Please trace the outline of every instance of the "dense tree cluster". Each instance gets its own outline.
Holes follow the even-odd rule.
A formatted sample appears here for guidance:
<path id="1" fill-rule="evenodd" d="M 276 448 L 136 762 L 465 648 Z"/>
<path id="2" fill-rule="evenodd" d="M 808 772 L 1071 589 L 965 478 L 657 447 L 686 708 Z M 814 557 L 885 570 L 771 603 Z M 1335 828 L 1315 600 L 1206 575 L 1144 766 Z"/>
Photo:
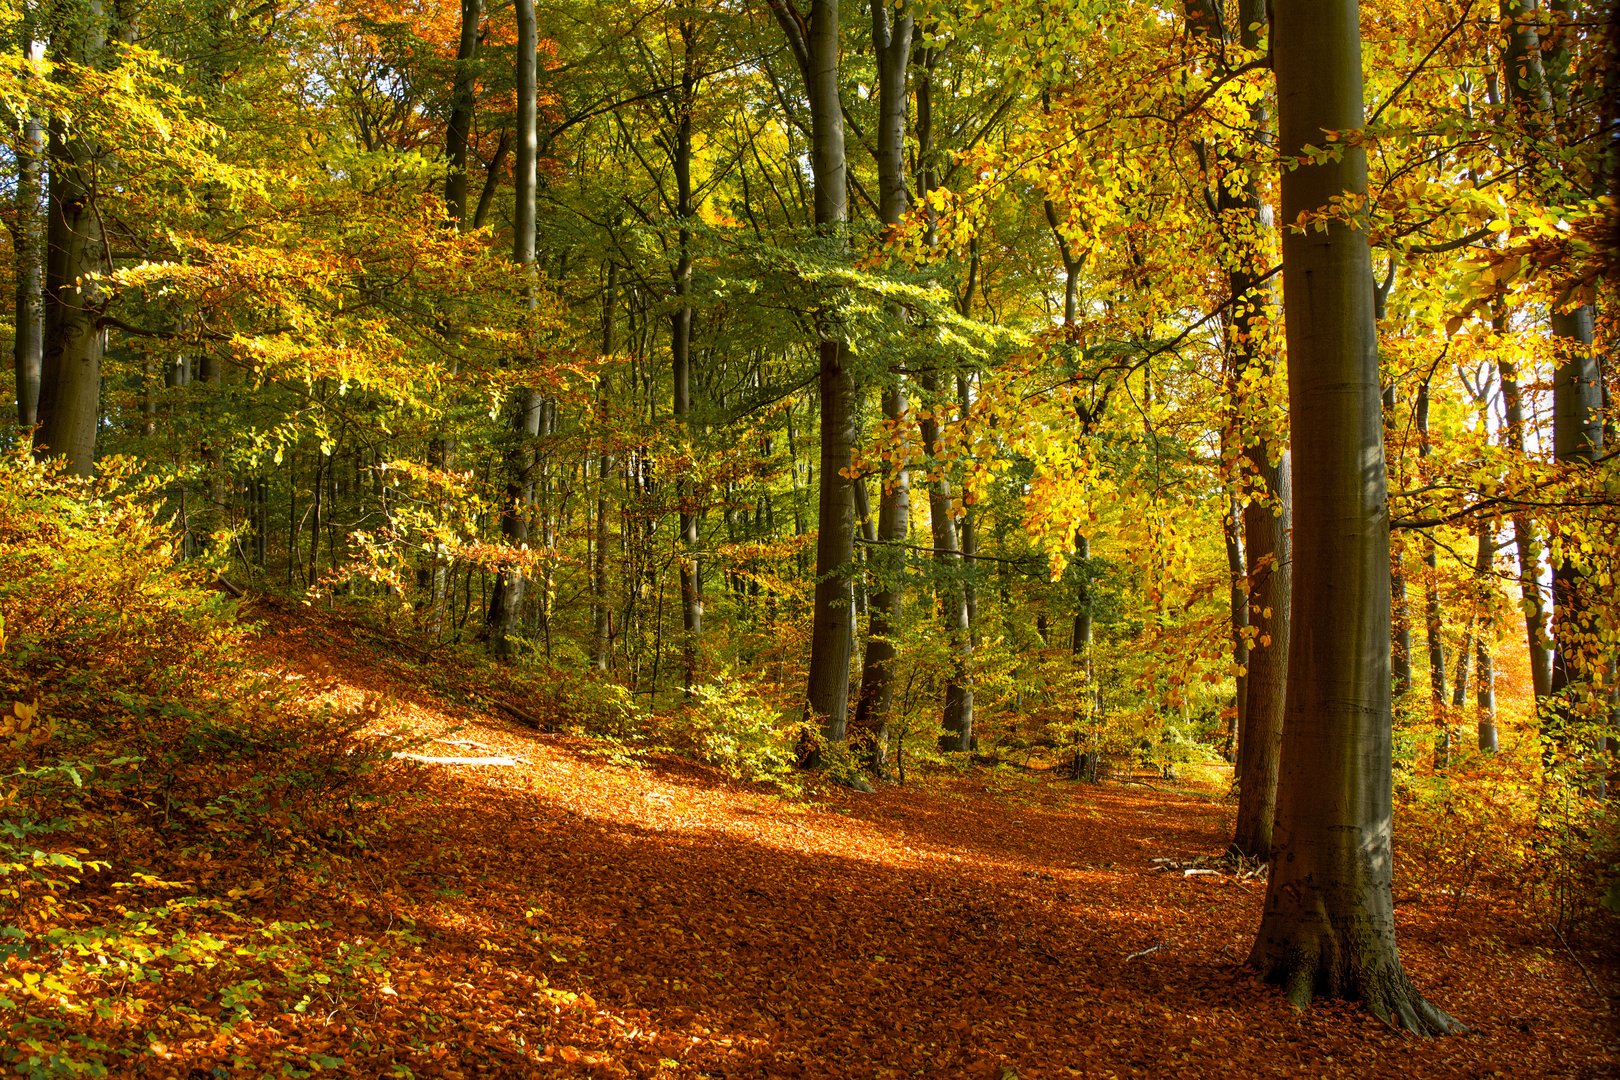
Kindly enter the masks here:
<path id="1" fill-rule="evenodd" d="M 1620 708 L 1620 474 L 1616 470 L 1616 25 L 1583 0 L 1374 5 L 1235 2 L 750 3 L 337 0 L 4 0 L 0 76 L 13 306 L 15 443 L 84 476 L 112 460 L 147 477 L 190 559 L 231 581 L 364 605 L 436 647 L 460 642 L 620 688 L 649 712 L 679 709 L 736 682 L 795 718 L 799 764 L 887 779 L 912 755 L 1050 749 L 1081 776 L 1111 758 L 1233 761 L 1240 794 L 1236 849 L 1279 860 L 1254 960 L 1303 1004 L 1316 992 L 1355 997 L 1413 1030 L 1454 1028 L 1400 973 L 1390 906 L 1391 777 L 1522 744 L 1580 798 L 1604 796 Z"/>

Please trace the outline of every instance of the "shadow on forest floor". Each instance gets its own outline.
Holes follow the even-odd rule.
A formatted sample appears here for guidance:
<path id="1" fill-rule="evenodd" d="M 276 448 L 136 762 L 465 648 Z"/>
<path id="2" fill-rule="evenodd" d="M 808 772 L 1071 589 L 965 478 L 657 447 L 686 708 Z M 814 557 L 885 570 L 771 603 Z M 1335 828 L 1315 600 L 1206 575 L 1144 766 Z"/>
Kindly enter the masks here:
<path id="1" fill-rule="evenodd" d="M 1416 908 L 1400 911 L 1403 954 L 1418 985 L 1479 1034 L 1427 1041 L 1395 1035 L 1357 1008 L 1328 1004 L 1298 1015 L 1241 966 L 1258 919 L 1264 886 L 1217 875 L 1188 877 L 1155 870 L 1149 859 L 1218 852 L 1229 811 L 1207 800 L 1136 787 L 1079 785 L 1030 775 L 1004 781 L 981 769 L 867 795 L 837 790 L 806 806 L 728 782 L 689 762 L 614 766 L 569 736 L 539 735 L 441 703 L 350 654 L 338 667 L 292 632 L 266 639 L 265 650 L 291 671 L 319 669 L 310 689 L 344 700 L 408 701 L 389 721 L 521 759 L 516 767 L 400 765 L 401 802 L 388 840 L 353 863 L 351 879 L 315 905 L 337 930 L 362 938 L 407 925 L 418 943 L 395 953 L 374 993 L 377 1018 L 401 1017 L 399 1045 L 351 1048 L 345 1060 L 381 1076 L 391 1064 L 425 1075 L 789 1076 L 1340 1075 L 1609 1075 L 1617 1067 L 1613 1015 L 1566 957 L 1465 932 L 1463 920 Z M 1616 984 L 1613 965 L 1593 969 L 1601 987 Z"/>

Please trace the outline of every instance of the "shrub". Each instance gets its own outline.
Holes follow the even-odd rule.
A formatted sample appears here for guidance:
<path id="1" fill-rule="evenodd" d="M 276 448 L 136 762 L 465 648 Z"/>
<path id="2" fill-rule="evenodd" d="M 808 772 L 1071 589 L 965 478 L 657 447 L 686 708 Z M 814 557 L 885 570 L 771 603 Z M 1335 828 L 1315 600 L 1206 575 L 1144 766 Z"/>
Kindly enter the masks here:
<path id="1" fill-rule="evenodd" d="M 210 589 L 205 572 L 176 565 L 173 537 L 151 508 L 161 484 L 118 460 L 105 461 L 98 480 L 75 479 L 21 456 L 0 462 L 0 1006 L 8 1011 L 0 1062 L 26 1076 L 106 1075 L 110 1063 L 146 1052 L 154 1021 L 142 1012 L 163 983 L 203 968 L 234 986 L 227 1006 L 207 1012 L 166 1001 L 163 1023 L 184 1036 L 206 1038 L 266 994 L 295 1003 L 300 965 L 292 938 L 309 927 L 251 919 L 231 910 L 242 889 L 211 897 L 195 880 L 230 862 L 235 880 L 268 876 L 295 861 L 364 842 L 388 748 L 365 730 L 374 716 L 301 708 L 250 669 L 236 603 Z"/>
<path id="2" fill-rule="evenodd" d="M 786 720 L 780 710 L 766 700 L 744 680 L 724 671 L 717 680 L 694 689 L 694 702 L 671 717 L 666 733 L 677 749 L 718 767 L 734 778 L 786 785 L 796 762 L 799 722 Z"/>

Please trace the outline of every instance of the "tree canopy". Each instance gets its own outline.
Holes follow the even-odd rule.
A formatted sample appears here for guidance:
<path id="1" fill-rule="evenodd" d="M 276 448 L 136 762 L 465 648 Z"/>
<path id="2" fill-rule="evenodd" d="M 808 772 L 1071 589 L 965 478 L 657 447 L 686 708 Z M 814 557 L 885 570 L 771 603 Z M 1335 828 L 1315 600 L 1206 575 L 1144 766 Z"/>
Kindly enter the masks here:
<path id="1" fill-rule="evenodd" d="M 223 675 L 208 705 L 164 691 L 250 662 L 252 604 L 355 620 L 462 695 L 522 726 L 578 728 L 628 757 L 671 747 L 751 784 L 874 795 L 926 778 L 1012 768 L 1078 781 L 1191 783 L 1231 803 L 1223 872 L 1270 884 L 1250 962 L 1301 1007 L 1320 995 L 1364 1001 L 1381 1020 L 1429 1034 L 1472 1023 L 1425 971 L 1414 986 L 1395 949 L 1403 838 L 1476 873 L 1557 895 L 1559 936 L 1615 895 L 1613 791 L 1620 724 L 1620 503 L 1616 353 L 1620 236 L 1620 21 L 1588 0 L 1471 0 L 1449 7 L 1249 0 L 993 2 L 382 0 L 0 0 L 0 154 L 13 352 L 0 498 L 0 562 L 19 572 L 0 592 L 0 690 L 16 740 L 7 780 L 33 808 L 0 852 L 14 902 L 94 892 L 93 842 L 51 864 L 27 837 L 121 818 L 106 806 L 46 811 L 85 776 L 132 776 L 130 800 L 169 820 L 178 776 L 219 798 L 230 785 L 185 770 L 251 743 L 309 770 L 310 740 L 379 737 L 304 702 L 284 729 L 261 713 L 253 678 Z M 58 901 L 0 934 L 42 935 L 74 921 Z M 280 814 L 298 798 L 268 783 L 242 820 Z M 183 623 L 201 637 L 194 653 L 157 641 Z M 214 740 L 212 709 L 252 731 Z M 336 814 L 337 779 L 310 820 Z"/>

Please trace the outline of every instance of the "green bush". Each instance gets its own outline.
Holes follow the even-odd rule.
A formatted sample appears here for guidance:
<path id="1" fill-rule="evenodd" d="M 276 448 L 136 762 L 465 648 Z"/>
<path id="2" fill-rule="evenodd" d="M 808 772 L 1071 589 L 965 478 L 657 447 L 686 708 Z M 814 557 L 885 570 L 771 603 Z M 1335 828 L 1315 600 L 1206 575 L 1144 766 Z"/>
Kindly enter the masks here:
<path id="1" fill-rule="evenodd" d="M 715 681 L 695 688 L 693 703 L 673 716 L 666 734 L 677 749 L 719 767 L 733 778 L 787 785 L 795 764 L 799 722 L 786 720 L 779 710 L 756 693 L 749 684 L 730 673 L 722 673 Z"/>

